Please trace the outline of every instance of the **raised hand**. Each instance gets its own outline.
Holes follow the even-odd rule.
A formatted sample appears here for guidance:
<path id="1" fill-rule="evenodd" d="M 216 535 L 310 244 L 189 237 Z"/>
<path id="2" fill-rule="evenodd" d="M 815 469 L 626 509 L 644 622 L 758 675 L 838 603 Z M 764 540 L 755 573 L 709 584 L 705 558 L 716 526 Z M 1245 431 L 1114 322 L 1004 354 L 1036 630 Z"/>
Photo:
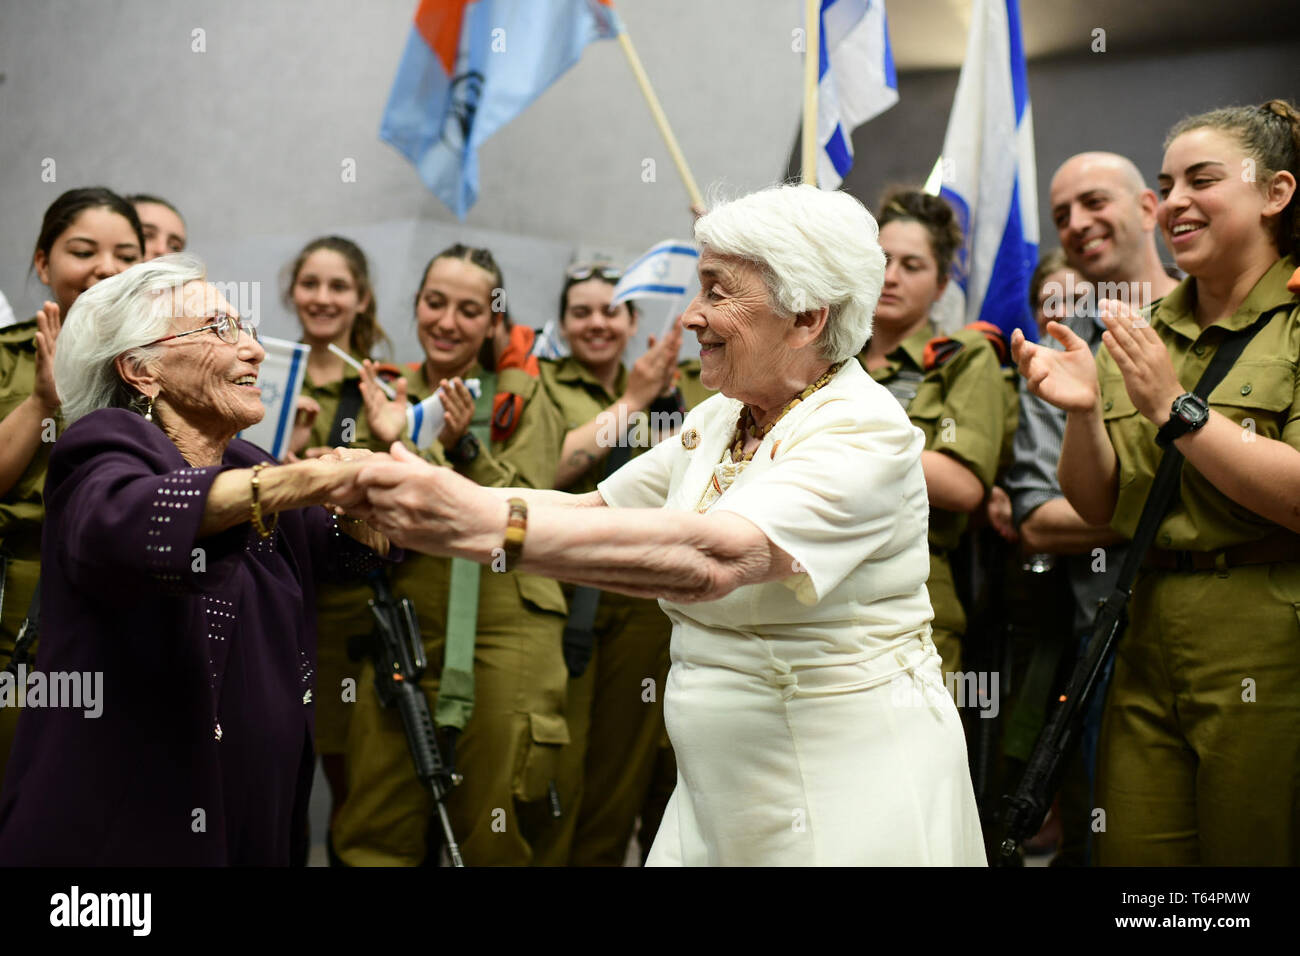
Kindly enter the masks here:
<path id="1" fill-rule="evenodd" d="M 1123 376 L 1126 390 L 1134 405 L 1142 415 L 1158 425 L 1163 425 L 1170 417 L 1173 401 L 1186 391 L 1178 380 L 1166 346 L 1141 312 L 1132 310 L 1127 304 L 1114 300 L 1103 300 L 1097 308 L 1108 330 L 1103 334 L 1103 341 Z"/>
<path id="2" fill-rule="evenodd" d="M 286 459 L 291 460 L 296 460 L 306 447 L 310 437 L 311 431 L 320 412 L 320 404 L 310 396 L 300 394 L 296 399 L 295 416 Z"/>
<path id="3" fill-rule="evenodd" d="M 378 440 L 389 444 L 400 439 L 406 428 L 408 403 L 407 398 L 407 384 L 405 378 L 400 378 L 393 384 L 397 396 L 390 401 L 379 386 L 375 364 L 367 359 L 362 362 L 360 389 L 371 433 Z"/>
<path id="4" fill-rule="evenodd" d="M 657 341 L 655 336 L 648 336 L 648 349 L 633 365 L 628 377 L 627 397 L 640 408 L 648 407 L 658 396 L 671 389 L 674 379 L 682 337 L 680 320 L 675 322 L 669 332 L 661 341 Z"/>
<path id="5" fill-rule="evenodd" d="M 1013 331 L 1011 345 L 1012 357 L 1033 394 L 1066 411 L 1089 411 L 1097 405 L 1099 393 L 1095 361 L 1088 344 L 1065 325 L 1057 322 L 1049 322 L 1046 330 L 1066 348 L 1063 352 L 1028 342 L 1019 329 Z"/>
<path id="6" fill-rule="evenodd" d="M 35 336 L 36 354 L 36 377 L 33 395 L 40 404 L 43 411 L 51 414 L 57 410 L 61 403 L 55 384 L 53 367 L 56 341 L 61 327 L 60 308 L 55 302 L 46 301 L 36 316 L 38 329 Z"/>
<path id="7" fill-rule="evenodd" d="M 438 384 L 445 413 L 444 423 L 438 439 L 444 449 L 450 449 L 458 443 L 470 426 L 475 408 L 475 399 L 463 381 L 458 377 L 449 381 L 443 380 Z"/>

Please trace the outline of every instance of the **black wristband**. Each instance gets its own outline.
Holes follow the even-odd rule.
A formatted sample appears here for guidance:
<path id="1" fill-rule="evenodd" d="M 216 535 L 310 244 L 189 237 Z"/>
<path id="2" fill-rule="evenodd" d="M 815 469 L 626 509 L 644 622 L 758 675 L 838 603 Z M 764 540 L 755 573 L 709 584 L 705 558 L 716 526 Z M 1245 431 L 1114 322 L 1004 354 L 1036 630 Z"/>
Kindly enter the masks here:
<path id="1" fill-rule="evenodd" d="M 477 439 L 472 433 L 466 432 L 453 447 L 445 450 L 446 456 L 456 467 L 466 467 L 476 460 L 480 452 L 480 445 Z"/>

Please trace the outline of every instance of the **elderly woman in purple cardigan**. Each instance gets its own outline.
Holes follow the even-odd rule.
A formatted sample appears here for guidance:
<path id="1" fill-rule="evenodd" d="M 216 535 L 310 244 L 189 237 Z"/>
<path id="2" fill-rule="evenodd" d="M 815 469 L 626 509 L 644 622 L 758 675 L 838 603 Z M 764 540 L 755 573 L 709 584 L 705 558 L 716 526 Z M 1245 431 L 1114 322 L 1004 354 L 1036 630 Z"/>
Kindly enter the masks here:
<path id="1" fill-rule="evenodd" d="M 316 582 L 328 576 L 363 572 L 388 551 L 388 541 L 363 523 L 337 517 L 325 507 L 351 487 L 359 464 L 340 456 L 277 466 L 263 450 L 233 437 L 264 415 L 256 377 L 265 354 L 251 325 L 206 280 L 201 262 L 189 256 L 169 256 L 135 266 L 81 294 L 58 339 L 54 373 L 67 428 L 52 453 L 46 487 L 40 592 L 41 636 L 35 668 L 49 687 L 89 679 L 100 689 L 93 710 L 49 698 L 32 708 L 33 673 L 0 803 L 0 865 L 289 864 L 302 849 L 312 765 Z"/>

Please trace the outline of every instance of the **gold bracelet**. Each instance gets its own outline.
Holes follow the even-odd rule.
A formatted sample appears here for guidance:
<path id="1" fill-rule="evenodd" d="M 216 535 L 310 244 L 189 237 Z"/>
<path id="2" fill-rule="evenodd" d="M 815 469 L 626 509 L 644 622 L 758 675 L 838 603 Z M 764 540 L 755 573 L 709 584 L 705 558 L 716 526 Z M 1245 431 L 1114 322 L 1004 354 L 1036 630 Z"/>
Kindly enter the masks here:
<path id="1" fill-rule="evenodd" d="M 524 499 L 516 497 L 508 500 L 509 508 L 508 524 L 505 533 L 504 550 L 507 561 L 507 568 L 511 568 L 522 556 L 522 550 L 526 533 L 528 508 Z"/>
<path id="2" fill-rule="evenodd" d="M 259 498 L 260 479 L 259 472 L 268 466 L 264 462 L 253 465 L 251 480 L 251 506 L 253 526 L 262 539 L 267 539 L 271 537 L 278 522 L 278 516 L 273 517 L 269 528 L 263 524 L 262 513 Z"/>

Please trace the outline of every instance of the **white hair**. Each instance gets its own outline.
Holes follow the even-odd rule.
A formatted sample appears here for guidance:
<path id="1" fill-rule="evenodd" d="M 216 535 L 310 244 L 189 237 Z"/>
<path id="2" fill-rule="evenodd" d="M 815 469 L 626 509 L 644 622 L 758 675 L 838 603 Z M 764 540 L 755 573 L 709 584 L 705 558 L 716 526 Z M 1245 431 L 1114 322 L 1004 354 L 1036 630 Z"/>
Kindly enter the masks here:
<path id="1" fill-rule="evenodd" d="M 886 259 L 881 247 L 877 222 L 861 202 L 843 191 L 824 191 L 813 186 L 788 184 L 772 187 L 718 205 L 698 220 L 694 229 L 697 240 L 719 255 L 738 257 L 756 264 L 762 272 L 773 308 L 786 316 L 829 307 L 828 321 L 818 343 L 823 358 L 833 362 L 858 354 L 871 335 L 873 314 L 883 285 Z"/>
<path id="2" fill-rule="evenodd" d="M 55 384 L 60 397 L 64 421 L 69 424 L 97 409 L 112 407 L 131 407 L 141 398 L 119 375 L 115 360 L 124 353 L 131 360 L 147 364 L 158 352 L 147 345 L 171 333 L 173 315 L 181 304 L 181 288 L 188 283 L 206 280 L 206 269 L 200 260 L 189 254 L 174 254 L 139 263 L 119 274 L 103 280 L 80 294 L 65 318 L 57 340 L 54 364 Z"/>

